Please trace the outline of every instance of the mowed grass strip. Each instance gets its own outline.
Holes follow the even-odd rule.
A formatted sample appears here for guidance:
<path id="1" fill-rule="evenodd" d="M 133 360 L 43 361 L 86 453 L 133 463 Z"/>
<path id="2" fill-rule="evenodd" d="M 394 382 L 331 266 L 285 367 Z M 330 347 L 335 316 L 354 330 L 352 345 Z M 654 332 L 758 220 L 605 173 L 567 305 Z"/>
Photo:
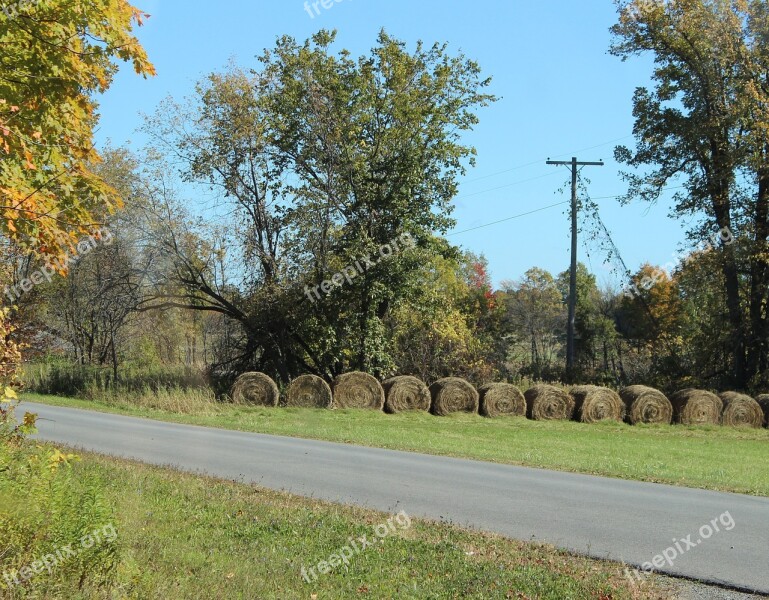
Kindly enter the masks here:
<path id="1" fill-rule="evenodd" d="M 375 411 L 262 408 L 214 404 L 200 414 L 179 414 L 164 410 L 134 407 L 128 401 L 110 404 L 26 393 L 24 398 L 33 402 L 138 416 L 174 422 L 329 441 L 473 459 L 683 486 L 764 496 L 769 496 L 769 479 L 766 468 L 766 458 L 769 453 L 769 429 L 742 429 L 714 426 L 648 426 L 609 422 L 592 424 L 559 421 L 537 422 L 518 417 L 494 419 L 465 414 L 437 417 L 424 413 L 407 413 L 389 415 Z"/>
<path id="2" fill-rule="evenodd" d="M 374 537 L 374 528 L 394 515 L 321 502 L 238 483 L 186 474 L 118 459 L 86 454 L 72 468 L 101 479 L 108 501 L 114 506 L 121 558 L 116 589 L 111 597 L 182 599 L 278 599 L 399 598 L 439 599 L 454 598 L 502 598 L 583 599 L 664 598 L 655 577 L 635 586 L 624 577 L 621 565 L 574 556 L 545 545 L 517 542 L 494 535 L 461 529 L 445 524 L 412 519 L 408 528 L 396 524 L 396 531 L 352 557 L 347 567 L 343 564 L 309 583 L 302 577 L 302 567 L 310 567 L 338 552 L 354 537 Z"/>

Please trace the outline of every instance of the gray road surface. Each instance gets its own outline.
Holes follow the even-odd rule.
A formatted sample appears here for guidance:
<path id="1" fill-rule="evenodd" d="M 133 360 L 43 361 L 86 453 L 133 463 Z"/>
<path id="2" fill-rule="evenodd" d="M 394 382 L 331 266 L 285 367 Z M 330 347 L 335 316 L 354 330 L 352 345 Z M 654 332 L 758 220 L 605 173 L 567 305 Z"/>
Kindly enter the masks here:
<path id="1" fill-rule="evenodd" d="M 388 512 L 406 511 L 410 515 L 496 532 L 516 539 L 546 542 L 571 551 L 639 566 L 666 552 L 672 561 L 654 570 L 769 595 L 769 499 L 620 480 L 347 445 L 167 423 L 110 414 L 25 403 L 21 409 L 39 413 L 40 438 L 102 453 L 255 483 L 261 486 L 340 503 L 353 504 Z M 767 478 L 769 474 L 769 446 L 767 450 Z"/>

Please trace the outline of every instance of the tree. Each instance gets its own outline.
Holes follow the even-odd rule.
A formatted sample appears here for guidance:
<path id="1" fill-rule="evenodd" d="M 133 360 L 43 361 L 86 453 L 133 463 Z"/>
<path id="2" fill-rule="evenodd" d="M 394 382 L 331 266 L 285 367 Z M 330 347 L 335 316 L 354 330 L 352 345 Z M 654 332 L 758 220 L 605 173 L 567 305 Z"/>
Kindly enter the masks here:
<path id="1" fill-rule="evenodd" d="M 102 0 L 95 2 L 77 0 L 65 2 L 24 2 L 17 11 L 0 13 L 0 44 L 2 48 L 0 84 L 0 151 L 4 154 L 0 169 L 0 231 L 39 254 L 55 254 L 74 247 L 80 234 L 85 234 L 106 210 L 120 204 L 116 192 L 94 172 L 91 165 L 99 162 L 99 154 L 94 148 L 93 133 L 98 117 L 94 95 L 107 89 L 117 68 L 114 59 L 131 61 L 136 72 L 145 76 L 153 74 L 154 70 L 143 49 L 130 31 L 147 16 L 124 0 Z"/>
<path id="2" fill-rule="evenodd" d="M 323 31 L 301 45 L 287 36 L 260 57 L 261 69 L 250 74 L 234 68 L 206 79 L 187 106 L 165 105 L 146 126 L 166 155 L 176 160 L 184 179 L 209 186 L 235 218 L 225 244 L 209 248 L 208 257 L 222 250 L 239 265 L 240 278 L 230 287 L 216 284 L 212 261 L 202 257 L 199 245 L 187 245 L 169 228 L 164 245 L 186 296 L 160 294 L 146 303 L 147 308 L 174 306 L 219 312 L 241 323 L 245 339 L 238 369 L 260 364 L 285 381 L 306 370 L 330 378 L 348 368 L 381 373 L 394 368 L 385 322 L 391 311 L 420 297 L 420 266 L 436 255 L 450 256 L 454 251 L 433 233 L 447 231 L 458 177 L 475 153 L 460 137 L 477 123 L 476 109 L 494 101 L 476 64 L 462 56 L 452 57 L 441 44 L 426 49 L 420 42 L 413 53 L 383 32 L 370 55 L 353 60 L 346 51 L 332 53 L 335 34 Z"/>
<path id="3" fill-rule="evenodd" d="M 479 385 L 506 376 L 506 359 L 508 340 L 504 298 L 492 292 L 485 259 L 468 252 L 456 257 L 446 258 L 425 256 L 423 266 L 420 272 L 421 296 L 417 301 L 399 304 L 388 316 L 389 337 L 393 339 L 393 372 L 415 374 L 426 382 L 449 376 L 463 377 Z"/>
<path id="4" fill-rule="evenodd" d="M 117 68 L 114 59 L 132 61 L 137 74 L 150 75 L 154 70 L 143 49 L 131 32 L 135 24 L 140 25 L 144 15 L 124 0 L 104 0 L 96 3 L 78 0 L 70 2 L 48 2 L 20 3 L 15 11 L 0 13 L 0 44 L 2 48 L 0 83 L 0 150 L 4 155 L 0 165 L 0 231 L 10 241 L 41 256 L 61 256 L 76 243 L 78 233 L 87 232 L 95 219 L 92 213 L 103 211 L 120 202 L 113 190 L 91 171 L 88 165 L 100 159 L 93 147 L 93 129 L 97 122 L 96 103 L 92 95 L 107 89 Z M 19 355 L 11 336 L 10 314 L 6 308 L 0 311 L 0 336 L 3 342 L 0 390 L 11 396 L 8 386 L 14 382 L 12 363 Z M 9 280 L 10 273 L 3 273 L 0 285 Z"/>
<path id="5" fill-rule="evenodd" d="M 627 197 L 654 202 L 671 180 L 681 180 L 684 190 L 676 194 L 675 213 L 679 216 L 699 216 L 699 224 L 688 233 L 693 241 L 701 239 L 716 226 L 728 240 L 735 235 L 746 249 L 743 265 L 733 246 L 723 246 L 718 254 L 731 334 L 730 357 L 734 383 L 742 387 L 769 366 L 769 319 L 766 311 L 769 295 L 769 56 L 767 27 L 769 10 L 765 2 L 742 0 L 673 0 L 666 2 L 618 1 L 619 21 L 613 28 L 614 42 L 610 51 L 623 58 L 648 52 L 655 58 L 654 89 L 637 88 L 634 99 L 636 149 L 617 148 L 617 159 L 635 168 L 651 167 L 645 174 L 628 174 L 630 189 Z"/>
<path id="6" fill-rule="evenodd" d="M 621 329 L 627 338 L 650 344 L 655 352 L 667 351 L 681 334 L 682 312 L 677 283 L 664 269 L 646 263 L 631 278 L 631 291 L 622 297 L 619 320 Z"/>
<path id="7" fill-rule="evenodd" d="M 723 274 L 719 267 L 719 258 L 717 253 L 712 251 L 695 252 L 687 257 L 675 272 L 673 278 L 680 298 L 682 347 L 681 353 L 686 365 L 686 370 L 697 384 L 720 388 L 729 383 L 730 351 L 730 332 L 725 325 L 728 321 L 728 310 L 724 293 Z"/>
<path id="8" fill-rule="evenodd" d="M 521 372 L 539 378 L 560 377 L 554 370 L 554 365 L 562 351 L 566 318 L 565 305 L 561 294 L 552 275 L 548 272 L 538 268 L 528 269 L 520 281 L 513 283 L 508 282 L 503 284 L 506 295 L 507 312 L 512 334 L 511 359 Z"/>
<path id="9" fill-rule="evenodd" d="M 56 280 L 50 287 L 46 323 L 47 330 L 68 343 L 75 353 L 77 361 L 81 364 L 112 365 L 114 380 L 118 378 L 119 357 L 126 327 L 137 306 L 139 295 L 139 283 L 133 273 L 130 260 L 122 243 L 114 241 L 110 232 L 109 241 L 96 246 L 78 261 L 70 270 L 68 277 Z"/>

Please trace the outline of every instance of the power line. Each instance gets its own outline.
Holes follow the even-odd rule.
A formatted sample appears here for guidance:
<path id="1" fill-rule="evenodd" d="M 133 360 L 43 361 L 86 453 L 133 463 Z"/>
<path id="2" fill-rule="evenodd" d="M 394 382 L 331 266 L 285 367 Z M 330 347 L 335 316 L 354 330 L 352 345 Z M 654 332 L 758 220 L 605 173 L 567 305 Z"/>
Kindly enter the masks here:
<path id="1" fill-rule="evenodd" d="M 578 179 L 581 169 L 588 166 L 604 166 L 604 161 L 578 161 L 577 157 L 572 157 L 571 161 L 547 161 L 547 165 L 566 166 L 570 170 L 572 178 L 571 185 L 571 208 L 570 212 L 571 222 L 571 262 L 570 267 L 568 312 L 566 360 L 567 377 L 571 375 L 574 367 L 575 355 L 575 328 L 576 318 L 577 284 L 576 274 L 577 268 L 578 236 Z"/>
<path id="2" fill-rule="evenodd" d="M 551 172 L 545 174 L 507 184 L 502 185 L 497 187 L 479 191 L 464 195 L 456 199 L 455 201 L 461 201 L 467 198 L 502 189 L 540 179 L 551 176 L 558 173 L 556 172 Z"/>
<path id="3" fill-rule="evenodd" d="M 505 218 L 457 232 L 449 233 L 446 237 L 457 235 L 464 233 L 481 229 L 521 217 L 536 213 L 560 205 L 569 203 L 569 201 L 562 202 L 543 207 L 529 212 Z M 617 195 L 590 198 L 591 200 L 612 199 L 623 198 L 627 194 L 619 194 Z M 683 186 L 672 186 L 659 191 L 665 191 L 687 187 L 682 185 Z"/>
<path id="4" fill-rule="evenodd" d="M 564 201 L 557 203 L 527 212 L 502 219 L 482 225 L 457 232 L 447 234 L 447 237 L 453 236 L 498 224 L 504 222 L 519 218 L 543 211 L 551 208 L 569 203 L 569 201 Z"/>
<path id="5" fill-rule="evenodd" d="M 465 181 L 464 183 L 470 183 L 493 177 L 502 174 L 539 164 L 546 159 L 542 157 L 542 159 L 489 174 Z M 634 136 L 631 134 L 605 142 L 590 147 L 572 151 L 565 153 L 554 155 L 555 158 L 572 155 L 602 147 Z"/>

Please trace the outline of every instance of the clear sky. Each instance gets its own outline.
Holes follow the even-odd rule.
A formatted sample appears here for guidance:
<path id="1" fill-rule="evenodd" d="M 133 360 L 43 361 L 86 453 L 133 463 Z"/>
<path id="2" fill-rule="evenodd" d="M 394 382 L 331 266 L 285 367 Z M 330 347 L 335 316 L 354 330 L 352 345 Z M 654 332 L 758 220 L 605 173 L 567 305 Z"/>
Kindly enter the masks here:
<path id="1" fill-rule="evenodd" d="M 568 188 L 558 192 L 569 177 L 567 169 L 544 165 L 546 159 L 605 160 L 606 167 L 589 167 L 590 195 L 598 200 L 603 218 L 630 270 L 647 261 L 657 264 L 667 263 L 683 241 L 682 223 L 669 218 L 669 204 L 620 206 L 614 197 L 626 191 L 612 153 L 616 144 L 632 144 L 631 97 L 636 86 L 648 85 L 652 62 L 647 58 L 623 62 L 607 53 L 611 38 L 608 29 L 617 20 L 612 0 L 530 2 L 521 0 L 480 0 L 473 2 L 426 0 L 338 0 L 311 18 L 301 0 L 260 1 L 227 0 L 217 3 L 189 0 L 133 0 L 136 5 L 153 16 L 137 33 L 157 68 L 158 77 L 143 81 L 126 65 L 101 101 L 99 143 L 142 145 L 143 139 L 137 131 L 143 113 L 153 113 L 158 103 L 168 95 L 180 98 L 191 93 L 195 82 L 208 73 L 222 69 L 231 58 L 244 68 L 258 65 L 254 57 L 285 33 L 302 41 L 321 28 L 338 29 L 338 46 L 360 56 L 372 47 L 381 28 L 412 45 L 417 40 L 450 43 L 450 48 L 478 61 L 485 74 L 493 77 L 491 91 L 502 99 L 480 113 L 481 124 L 466 138 L 478 151 L 477 166 L 464 177 L 456 203 L 457 227 L 449 240 L 488 258 L 494 282 L 519 278 L 529 267 L 538 266 L 556 273 L 567 269 L 569 261 L 569 224 L 566 204 L 486 227 L 480 226 L 567 200 Z M 596 244 L 580 244 L 580 257 L 602 282 L 617 280 L 603 264 L 604 254 Z"/>

